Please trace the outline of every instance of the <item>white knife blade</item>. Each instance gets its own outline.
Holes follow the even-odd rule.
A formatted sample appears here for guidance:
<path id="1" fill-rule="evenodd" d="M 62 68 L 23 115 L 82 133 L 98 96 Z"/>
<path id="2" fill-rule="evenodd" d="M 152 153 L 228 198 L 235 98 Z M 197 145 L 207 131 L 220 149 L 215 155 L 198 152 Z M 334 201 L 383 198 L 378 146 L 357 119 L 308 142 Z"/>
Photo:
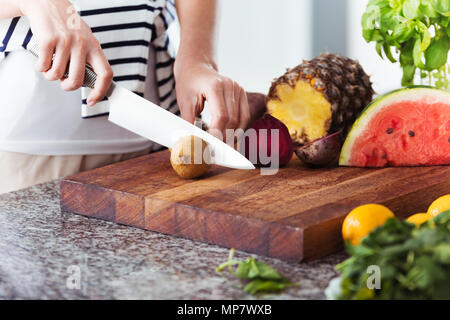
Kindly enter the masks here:
<path id="1" fill-rule="evenodd" d="M 254 165 L 240 153 L 230 146 L 203 130 L 190 123 L 126 89 L 121 87 L 115 83 L 113 83 L 108 93 L 108 99 L 110 104 L 109 121 L 150 140 L 169 148 L 173 147 L 176 142 L 183 136 L 192 135 L 199 137 L 209 144 L 212 154 L 211 162 L 218 165 L 231 168 L 250 170 L 255 169 Z"/>

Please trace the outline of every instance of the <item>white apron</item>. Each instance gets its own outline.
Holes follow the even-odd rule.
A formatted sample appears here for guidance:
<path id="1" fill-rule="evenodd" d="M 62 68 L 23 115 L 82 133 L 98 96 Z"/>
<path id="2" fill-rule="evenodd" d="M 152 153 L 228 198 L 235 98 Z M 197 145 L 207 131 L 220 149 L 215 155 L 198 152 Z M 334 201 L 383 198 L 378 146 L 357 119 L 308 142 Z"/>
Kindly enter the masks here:
<path id="1" fill-rule="evenodd" d="M 0 90 L 0 150 L 32 154 L 51 155 L 128 153 L 148 148 L 152 143 L 107 121 L 109 102 L 105 100 L 90 108 L 85 104 L 90 89 L 84 88 L 68 93 L 61 90 L 58 82 L 48 82 L 34 68 L 35 58 L 25 50 L 32 36 L 28 21 L 24 16 L 6 20 L 0 20 Z M 98 39 L 114 71 L 114 80 L 124 87 L 156 102 L 169 111 L 178 113 L 173 72 L 173 65 L 178 45 L 177 20 L 175 7 L 171 0 L 73 0 L 72 2 Z"/>

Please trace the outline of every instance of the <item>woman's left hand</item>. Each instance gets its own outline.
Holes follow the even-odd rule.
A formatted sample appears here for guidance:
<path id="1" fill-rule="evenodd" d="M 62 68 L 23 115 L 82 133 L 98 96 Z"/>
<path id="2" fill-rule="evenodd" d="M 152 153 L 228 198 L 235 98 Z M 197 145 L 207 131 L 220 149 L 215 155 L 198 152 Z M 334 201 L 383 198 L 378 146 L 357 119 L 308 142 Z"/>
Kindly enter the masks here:
<path id="1" fill-rule="evenodd" d="M 186 61 L 180 57 L 176 59 L 175 68 L 175 74 L 177 98 L 181 113 L 182 118 L 192 123 L 195 119 L 203 110 L 205 101 L 208 101 L 208 106 L 211 116 L 210 130 L 217 130 L 225 134 L 225 129 L 246 129 L 250 120 L 250 111 L 246 93 L 240 85 L 231 79 L 223 76 L 218 73 L 215 65 L 205 62 L 198 62 Z"/>

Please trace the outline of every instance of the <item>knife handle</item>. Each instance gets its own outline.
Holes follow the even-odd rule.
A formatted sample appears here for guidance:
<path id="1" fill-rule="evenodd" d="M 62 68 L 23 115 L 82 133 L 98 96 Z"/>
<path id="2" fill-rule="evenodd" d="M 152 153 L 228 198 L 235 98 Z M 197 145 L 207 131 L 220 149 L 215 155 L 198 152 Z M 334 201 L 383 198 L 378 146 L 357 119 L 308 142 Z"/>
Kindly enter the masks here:
<path id="1" fill-rule="evenodd" d="M 90 65 L 86 64 L 85 69 L 85 75 L 84 79 L 83 86 L 93 89 L 96 81 L 97 76 Z M 28 51 L 32 53 L 35 57 L 39 58 L 39 48 L 37 44 L 38 43 L 30 43 L 28 47 Z M 66 70 L 63 77 L 66 78 L 69 76 L 69 65 L 67 65 Z"/>

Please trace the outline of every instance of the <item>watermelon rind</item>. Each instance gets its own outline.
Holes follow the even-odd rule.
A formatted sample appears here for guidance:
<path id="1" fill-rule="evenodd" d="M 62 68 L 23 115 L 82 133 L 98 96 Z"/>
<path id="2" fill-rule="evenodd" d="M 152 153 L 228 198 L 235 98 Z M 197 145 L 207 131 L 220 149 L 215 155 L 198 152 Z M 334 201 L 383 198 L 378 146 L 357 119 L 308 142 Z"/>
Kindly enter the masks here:
<path id="1" fill-rule="evenodd" d="M 350 166 L 351 153 L 355 142 L 358 137 L 361 136 L 373 117 L 384 108 L 395 103 L 407 100 L 408 101 L 419 101 L 427 97 L 435 101 L 444 101 L 448 103 L 450 102 L 450 91 L 446 91 L 432 87 L 424 86 L 413 86 L 411 87 L 398 89 L 387 93 L 376 98 L 363 110 L 361 114 L 355 122 L 347 136 L 342 148 L 339 161 L 339 166 Z"/>

